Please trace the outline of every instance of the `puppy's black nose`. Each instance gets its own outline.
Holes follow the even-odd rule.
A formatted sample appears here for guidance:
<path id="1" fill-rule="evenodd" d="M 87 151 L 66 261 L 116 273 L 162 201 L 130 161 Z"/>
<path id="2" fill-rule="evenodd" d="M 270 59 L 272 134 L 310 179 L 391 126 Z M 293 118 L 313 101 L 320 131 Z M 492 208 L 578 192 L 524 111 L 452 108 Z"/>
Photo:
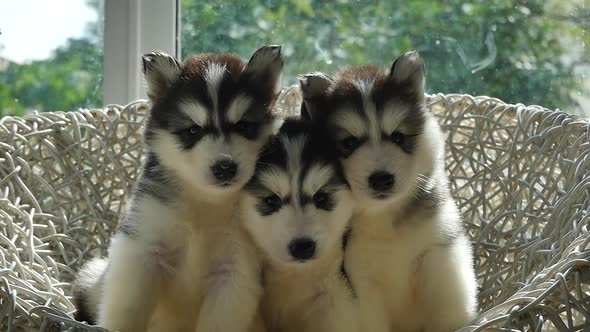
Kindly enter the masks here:
<path id="1" fill-rule="evenodd" d="M 312 259 L 315 253 L 316 245 L 315 241 L 314 241 L 309 238 L 299 238 L 291 241 L 288 246 L 289 251 L 292 257 L 298 260 L 302 261 Z"/>
<path id="2" fill-rule="evenodd" d="M 393 186 L 394 182 L 394 177 L 391 173 L 383 171 L 377 171 L 369 176 L 368 181 L 370 188 L 376 192 L 381 193 L 390 191 Z"/>
<path id="3" fill-rule="evenodd" d="M 225 182 L 230 180 L 234 178 L 237 172 L 237 164 L 230 160 L 221 160 L 214 164 L 211 168 L 212 173 L 217 180 Z"/>

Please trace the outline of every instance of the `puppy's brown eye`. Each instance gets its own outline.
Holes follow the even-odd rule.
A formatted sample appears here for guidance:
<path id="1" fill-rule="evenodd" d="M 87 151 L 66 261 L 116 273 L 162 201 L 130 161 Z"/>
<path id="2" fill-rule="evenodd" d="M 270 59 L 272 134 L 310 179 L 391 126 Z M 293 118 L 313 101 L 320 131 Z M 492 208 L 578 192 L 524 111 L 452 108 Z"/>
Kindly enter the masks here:
<path id="1" fill-rule="evenodd" d="M 239 134 L 248 139 L 254 139 L 257 137 L 258 133 L 258 127 L 259 127 L 256 123 L 242 120 L 242 121 L 237 122 L 234 126 L 234 130 Z"/>
<path id="2" fill-rule="evenodd" d="M 398 145 L 402 145 L 405 141 L 406 136 L 400 132 L 398 131 L 394 131 L 390 136 L 390 141 Z"/>
<path id="3" fill-rule="evenodd" d="M 345 138 L 339 142 L 346 153 L 351 153 L 359 147 L 361 143 L 360 139 L 359 138 L 353 136 L 349 136 Z"/>
<path id="4" fill-rule="evenodd" d="M 189 127 L 185 127 L 175 132 L 183 149 L 190 149 L 206 135 L 206 130 L 198 125 L 194 124 Z"/>
<path id="5" fill-rule="evenodd" d="M 279 209 L 282 205 L 282 203 L 281 198 L 277 195 L 276 194 L 265 197 L 263 200 L 264 203 L 270 210 L 275 211 Z"/>
<path id="6" fill-rule="evenodd" d="M 320 191 L 320 192 L 315 193 L 312 198 L 312 200 L 317 209 L 330 210 L 334 207 L 334 203 L 329 194 L 325 192 Z"/>
<path id="7" fill-rule="evenodd" d="M 202 128 L 201 127 L 197 125 L 192 125 L 188 130 L 189 134 L 193 135 L 197 135 L 201 133 L 202 132 Z"/>

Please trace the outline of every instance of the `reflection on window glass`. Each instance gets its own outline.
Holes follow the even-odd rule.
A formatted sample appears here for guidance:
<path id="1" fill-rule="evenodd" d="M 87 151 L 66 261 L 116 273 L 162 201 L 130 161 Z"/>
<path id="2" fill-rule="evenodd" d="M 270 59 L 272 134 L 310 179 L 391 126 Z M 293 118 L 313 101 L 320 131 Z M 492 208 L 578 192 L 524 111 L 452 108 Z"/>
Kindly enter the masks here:
<path id="1" fill-rule="evenodd" d="M 254 0 L 237 4 L 222 0 L 182 0 L 182 56 L 207 51 L 221 52 L 230 51 L 247 58 L 258 45 L 271 43 L 282 44 L 287 61 L 285 69 L 286 84 L 295 84 L 296 75 L 315 70 L 333 72 L 346 65 L 375 64 L 390 66 L 394 58 L 403 51 L 418 49 L 425 59 L 428 75 L 427 92 L 464 93 L 493 96 L 510 103 L 538 104 L 551 108 L 560 108 L 576 113 L 589 108 L 589 99 L 584 99 L 590 87 L 587 82 L 590 65 L 587 48 L 590 38 L 588 27 L 590 8 L 584 8 L 584 0 L 563 1 L 555 0 L 512 1 L 508 0 L 465 1 L 459 0 L 444 1 L 428 0 L 405 1 L 397 0 L 370 1 L 350 0 L 326 1 L 296 0 Z"/>
<path id="2" fill-rule="evenodd" d="M 104 0 L 73 1 L 63 0 L 35 1 L 14 1 L 4 2 L 0 7 L 0 115 L 22 115 L 33 110 L 44 111 L 69 111 L 81 108 L 102 106 L 103 48 L 103 22 Z"/>

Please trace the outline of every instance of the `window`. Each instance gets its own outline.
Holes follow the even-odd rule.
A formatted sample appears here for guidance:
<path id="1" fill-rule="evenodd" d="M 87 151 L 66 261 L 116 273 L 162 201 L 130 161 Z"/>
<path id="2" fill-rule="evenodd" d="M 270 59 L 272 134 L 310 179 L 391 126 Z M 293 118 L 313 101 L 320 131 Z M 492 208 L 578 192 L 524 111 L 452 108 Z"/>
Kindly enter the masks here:
<path id="1" fill-rule="evenodd" d="M 230 51 L 247 58 L 257 46 L 270 43 L 283 44 L 286 60 L 284 85 L 296 84 L 296 75 L 311 71 L 333 72 L 344 66 L 370 63 L 388 66 L 401 51 L 419 49 L 426 61 L 428 78 L 427 92 L 462 93 L 494 96 L 510 103 L 535 104 L 590 116 L 590 59 L 588 55 L 590 10 L 582 0 L 535 0 L 529 1 L 507 0 L 474 1 L 398 0 L 363 1 L 357 0 L 318 1 L 310 0 L 255 0 L 244 2 L 221 0 L 86 0 L 82 1 L 52 0 L 7 1 L 0 6 L 0 115 L 25 113 L 31 111 L 75 110 L 81 107 L 96 107 L 111 103 L 123 104 L 145 96 L 141 72 L 141 54 L 153 50 L 162 50 L 183 58 L 192 53 Z"/>
<path id="2" fill-rule="evenodd" d="M 34 110 L 44 111 L 75 110 L 81 107 L 98 107 L 103 105 L 103 12 L 104 4 L 102 0 L 82 1 L 54 0 L 50 1 L 14 1 L 3 3 L 0 8 L 0 115 L 21 115 Z"/>
<path id="3" fill-rule="evenodd" d="M 583 99 L 590 89 L 588 74 L 590 70 L 590 59 L 587 48 L 590 38 L 587 31 L 590 20 L 590 8 L 584 8 L 584 0 L 565 1 L 557 0 L 515 1 L 497 0 L 468 2 L 456 0 L 442 2 L 434 0 L 403 1 L 399 0 L 366 1 L 350 0 L 328 1 L 296 0 L 257 0 L 235 3 L 223 0 L 182 0 L 181 44 L 183 57 L 193 53 L 208 51 L 222 52 L 233 51 L 246 58 L 259 45 L 270 43 L 283 44 L 286 58 L 285 83 L 294 85 L 296 75 L 315 70 L 333 72 L 346 65 L 374 64 L 390 66 L 394 58 L 403 51 L 418 49 L 425 59 L 428 74 L 427 89 L 430 93 L 464 93 L 494 96 L 510 103 L 538 104 L 550 108 L 561 108 L 570 112 L 581 112 L 581 107 L 590 110 L 590 99 Z"/>

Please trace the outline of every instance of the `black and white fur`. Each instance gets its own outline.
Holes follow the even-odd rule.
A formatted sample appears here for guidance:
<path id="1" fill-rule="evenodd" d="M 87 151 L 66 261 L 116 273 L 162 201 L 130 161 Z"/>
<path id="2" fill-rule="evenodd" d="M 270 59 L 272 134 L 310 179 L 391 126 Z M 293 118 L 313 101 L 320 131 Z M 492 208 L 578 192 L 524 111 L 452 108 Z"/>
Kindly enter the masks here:
<path id="1" fill-rule="evenodd" d="M 257 50 L 247 64 L 237 56 L 224 54 L 205 54 L 188 58 L 182 64 L 162 53 L 151 53 L 143 56 L 143 69 L 152 106 L 145 127 L 144 138 L 147 149 L 147 157 L 130 202 L 127 213 L 110 245 L 108 263 L 92 262 L 81 272 L 78 285 L 94 284 L 94 288 L 78 287 L 88 297 L 77 302 L 86 304 L 86 312 L 91 314 L 95 293 L 101 293 L 98 308 L 98 324 L 112 331 L 187 331 L 208 332 L 249 331 L 253 323 L 262 290 L 257 252 L 235 216 L 241 190 L 253 175 L 258 152 L 274 130 L 272 109 L 278 89 L 283 60 L 279 46 L 266 46 Z M 95 272 L 102 267 L 105 275 L 97 277 Z"/>
<path id="2" fill-rule="evenodd" d="M 425 69 L 421 58 L 416 51 L 401 55 L 390 69 L 374 66 L 366 66 L 342 70 L 333 77 L 320 73 L 307 74 L 300 79 L 304 99 L 302 115 L 319 123 L 337 140 L 345 175 L 351 186 L 357 207 L 352 222 L 352 229 L 345 255 L 345 265 L 359 298 L 365 331 L 452 331 L 469 322 L 476 313 L 476 285 L 471 247 L 463 228 L 459 212 L 449 193 L 449 186 L 444 167 L 444 138 L 436 119 L 424 106 Z"/>
<path id="3" fill-rule="evenodd" d="M 72 294 L 73 300 L 76 310 L 73 317 L 78 321 L 84 321 L 92 324 L 96 324 L 98 319 L 98 312 L 103 291 L 104 281 L 104 277 L 108 264 L 108 260 L 102 257 L 93 259 L 86 263 L 78 272 L 76 279 L 72 284 Z"/>
<path id="4" fill-rule="evenodd" d="M 240 204 L 240 213 L 245 227 L 266 258 L 264 270 L 264 293 L 261 304 L 261 311 L 268 331 L 295 332 L 320 331 L 331 332 L 359 331 L 357 303 L 343 267 L 343 253 L 342 240 L 353 212 L 353 202 L 349 187 L 343 175 L 337 154 L 327 136 L 308 122 L 287 118 L 276 136 L 265 146 L 258 161 L 255 175 L 246 186 Z"/>

